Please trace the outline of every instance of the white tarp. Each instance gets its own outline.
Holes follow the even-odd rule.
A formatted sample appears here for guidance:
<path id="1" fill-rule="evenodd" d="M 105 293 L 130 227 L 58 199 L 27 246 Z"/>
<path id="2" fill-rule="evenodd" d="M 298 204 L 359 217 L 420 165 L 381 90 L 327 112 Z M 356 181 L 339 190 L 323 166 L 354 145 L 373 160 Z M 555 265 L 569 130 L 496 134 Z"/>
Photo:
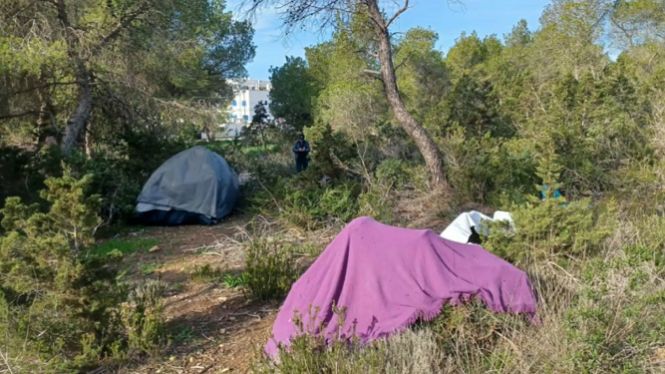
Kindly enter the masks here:
<path id="1" fill-rule="evenodd" d="M 508 221 L 513 228 L 513 221 L 509 212 L 501 211 L 497 211 L 490 217 L 477 211 L 469 211 L 459 215 L 446 227 L 440 235 L 442 237 L 449 240 L 465 244 L 469 242 L 469 239 L 473 233 L 472 228 L 480 235 L 487 236 L 489 233 L 486 225 L 481 225 L 481 221 Z"/>

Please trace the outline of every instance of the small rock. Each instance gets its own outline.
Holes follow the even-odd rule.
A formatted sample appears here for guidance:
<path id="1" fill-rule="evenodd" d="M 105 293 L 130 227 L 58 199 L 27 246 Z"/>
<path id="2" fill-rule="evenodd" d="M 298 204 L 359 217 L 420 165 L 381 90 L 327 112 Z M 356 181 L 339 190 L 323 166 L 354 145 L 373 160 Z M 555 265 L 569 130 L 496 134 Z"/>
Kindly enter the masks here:
<path id="1" fill-rule="evenodd" d="M 161 250 L 161 248 L 157 245 L 156 245 L 152 247 L 148 250 L 149 253 L 153 253 Z"/>

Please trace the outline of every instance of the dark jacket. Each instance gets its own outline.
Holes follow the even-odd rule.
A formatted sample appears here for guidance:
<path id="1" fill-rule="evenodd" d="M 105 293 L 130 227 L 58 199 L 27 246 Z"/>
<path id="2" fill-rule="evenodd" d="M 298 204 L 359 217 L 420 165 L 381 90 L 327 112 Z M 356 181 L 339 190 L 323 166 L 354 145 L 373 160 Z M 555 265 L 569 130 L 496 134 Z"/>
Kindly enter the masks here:
<path id="1" fill-rule="evenodd" d="M 296 156 L 296 157 L 301 158 L 307 157 L 307 156 L 310 151 L 310 147 L 307 141 L 305 140 L 299 140 L 294 144 L 293 149 L 293 151 Z"/>

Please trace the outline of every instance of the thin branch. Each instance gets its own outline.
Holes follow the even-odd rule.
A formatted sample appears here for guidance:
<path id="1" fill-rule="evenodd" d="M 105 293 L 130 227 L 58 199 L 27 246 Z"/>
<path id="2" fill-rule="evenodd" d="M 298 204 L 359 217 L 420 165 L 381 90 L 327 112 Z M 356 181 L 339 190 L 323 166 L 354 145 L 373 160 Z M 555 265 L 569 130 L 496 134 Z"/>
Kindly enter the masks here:
<path id="1" fill-rule="evenodd" d="M 363 178 L 365 177 L 362 172 L 357 172 L 359 171 L 354 170 L 342 162 L 335 154 L 332 149 L 329 151 L 329 155 L 333 164 L 339 168 L 349 173 L 360 177 Z"/>
<path id="2" fill-rule="evenodd" d="M 404 0 L 404 3 L 402 7 L 387 21 L 385 27 L 389 28 L 392 23 L 402 14 L 409 8 L 409 0 Z"/>
<path id="3" fill-rule="evenodd" d="M 13 113 L 6 115 L 0 115 L 0 120 L 9 119 L 20 117 L 28 116 L 33 115 L 37 115 L 40 113 L 37 111 L 32 110 L 34 111 L 27 111 L 19 113 Z"/>
<path id="4" fill-rule="evenodd" d="M 38 0 L 33 0 L 33 1 L 29 3 L 23 7 L 19 8 L 12 13 L 7 16 L 6 19 L 12 19 L 18 15 L 22 12 L 30 8 L 38 2 Z"/>
<path id="5" fill-rule="evenodd" d="M 0 349 L 0 358 L 2 358 L 9 373 L 12 374 L 13 374 L 13 371 L 8 361 L 8 353 L 6 356 Z"/>
<path id="6" fill-rule="evenodd" d="M 394 71 L 395 69 L 396 73 L 400 68 L 406 65 L 411 59 L 412 56 L 413 58 L 413 54 L 409 53 L 399 64 L 395 65 Z"/>
<path id="7" fill-rule="evenodd" d="M 55 82 L 47 83 L 35 86 L 12 92 L 9 93 L 10 96 L 24 93 L 40 89 L 45 88 L 56 86 L 70 85 L 74 85 L 80 83 L 77 81 L 68 81 L 66 82 Z"/>
<path id="8" fill-rule="evenodd" d="M 93 54 L 98 53 L 103 47 L 114 39 L 126 28 L 135 20 L 140 16 L 144 14 L 149 8 L 150 0 L 145 0 L 134 10 L 125 15 L 120 21 L 106 36 L 102 37 L 100 41 L 93 49 Z"/>
<path id="9" fill-rule="evenodd" d="M 364 73 L 372 77 L 377 79 L 382 80 L 382 77 L 380 72 L 375 70 L 368 69 L 364 69 L 363 72 Z"/>

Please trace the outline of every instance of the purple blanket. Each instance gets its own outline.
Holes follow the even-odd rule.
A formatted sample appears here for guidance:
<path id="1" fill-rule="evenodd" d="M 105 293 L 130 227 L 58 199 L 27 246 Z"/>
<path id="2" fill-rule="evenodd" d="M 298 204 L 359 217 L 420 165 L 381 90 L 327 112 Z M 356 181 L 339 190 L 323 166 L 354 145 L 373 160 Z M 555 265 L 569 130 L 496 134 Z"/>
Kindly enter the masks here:
<path id="1" fill-rule="evenodd" d="M 273 324 L 272 337 L 264 349 L 269 356 L 276 358 L 279 345 L 288 346 L 290 339 L 303 332 L 294 323 L 293 316 L 298 314 L 307 333 L 322 334 L 328 342 L 335 338 L 347 338 L 354 334 L 363 342 L 381 338 L 404 329 L 419 319 L 428 320 L 438 315 L 446 302 L 455 304 L 476 296 L 495 312 L 525 313 L 533 318 L 536 311 L 536 301 L 526 274 L 512 265 L 477 245 L 456 243 L 442 238 L 432 231 L 398 228 L 382 224 L 368 217 L 360 217 L 348 224 L 301 277 L 294 283 Z M 346 309 L 342 327 L 332 309 L 333 305 Z"/>

